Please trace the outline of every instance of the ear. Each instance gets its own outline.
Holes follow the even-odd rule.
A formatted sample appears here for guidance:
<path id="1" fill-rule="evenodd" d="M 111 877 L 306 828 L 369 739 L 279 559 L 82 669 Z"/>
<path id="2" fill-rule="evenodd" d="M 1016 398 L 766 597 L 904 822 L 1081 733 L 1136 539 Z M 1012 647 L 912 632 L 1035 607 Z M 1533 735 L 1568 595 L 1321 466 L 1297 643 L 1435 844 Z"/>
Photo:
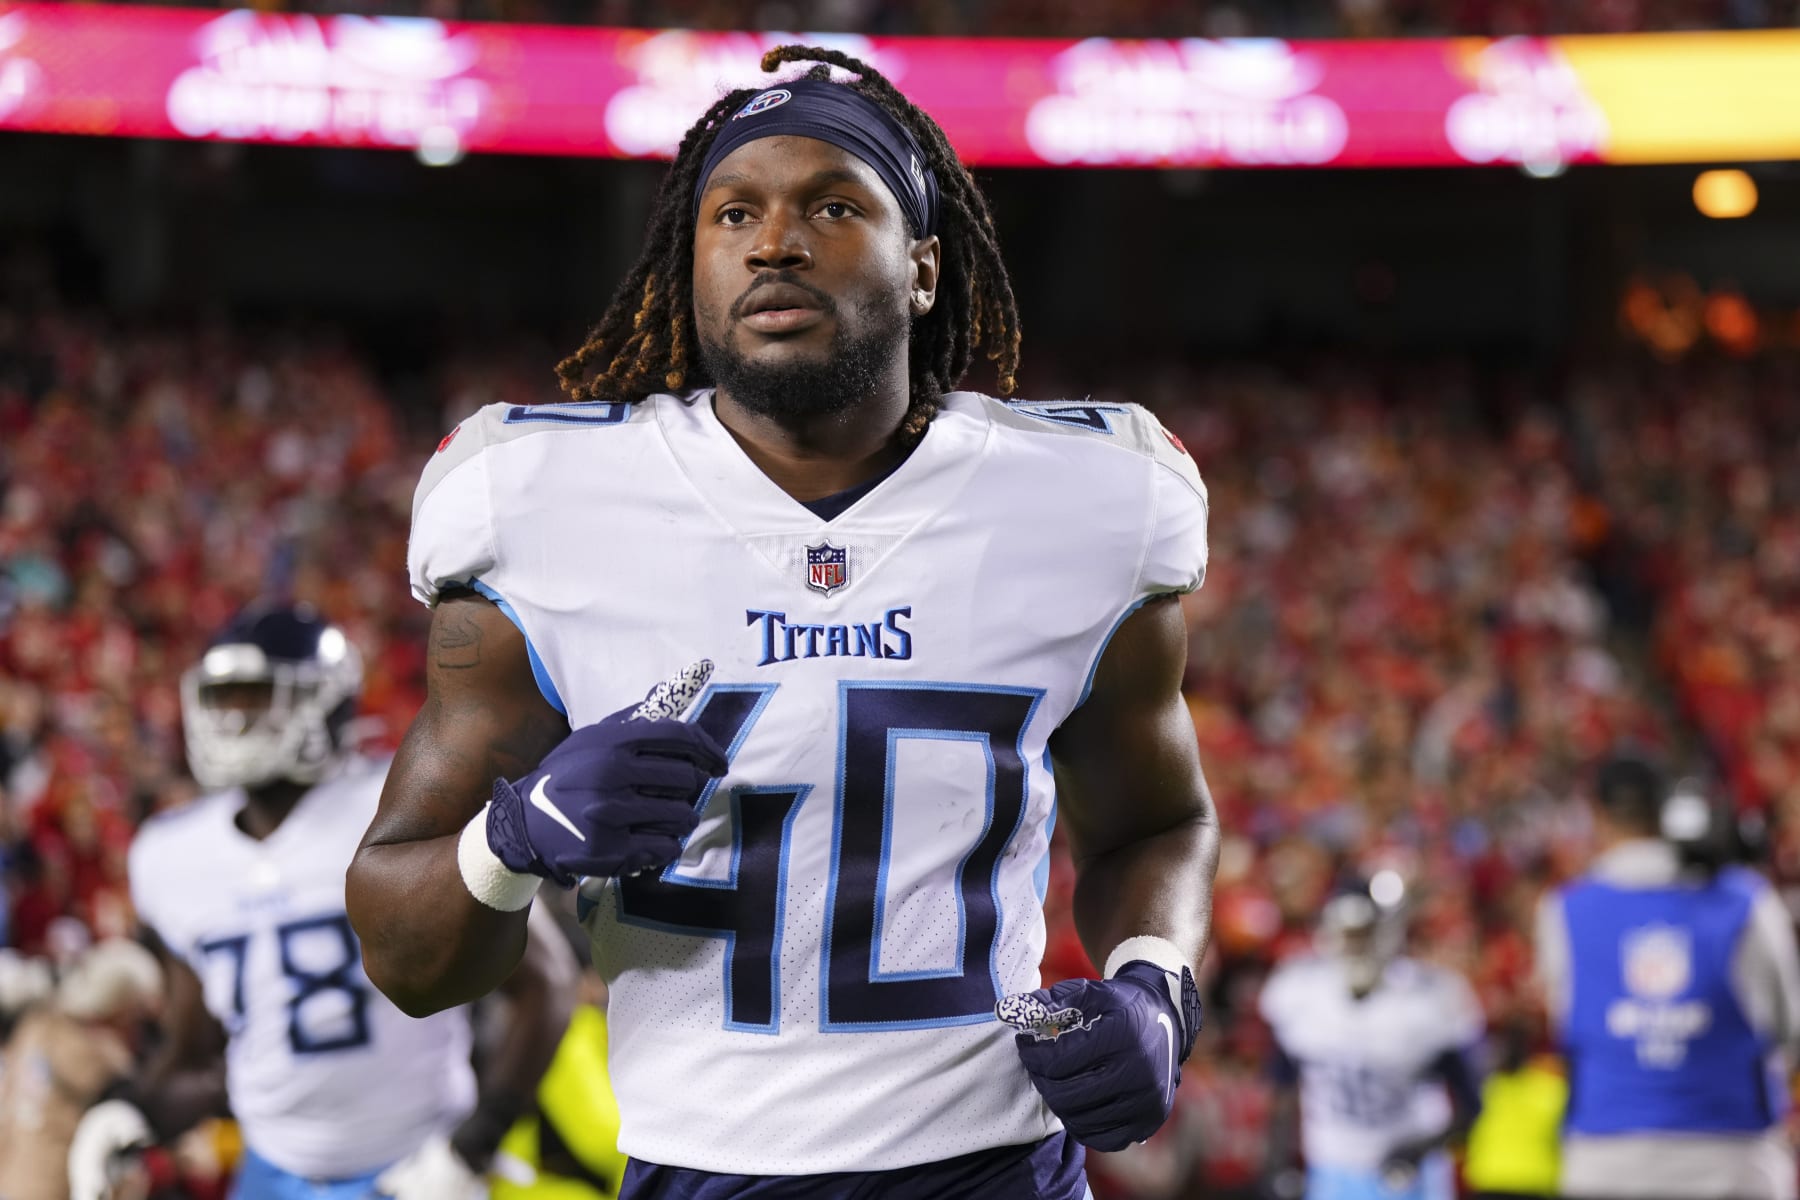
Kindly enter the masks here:
<path id="1" fill-rule="evenodd" d="M 941 247 L 939 239 L 934 234 L 914 242 L 908 252 L 913 265 L 913 275 L 909 301 L 911 314 L 916 317 L 928 314 L 934 306 L 939 274 Z"/>

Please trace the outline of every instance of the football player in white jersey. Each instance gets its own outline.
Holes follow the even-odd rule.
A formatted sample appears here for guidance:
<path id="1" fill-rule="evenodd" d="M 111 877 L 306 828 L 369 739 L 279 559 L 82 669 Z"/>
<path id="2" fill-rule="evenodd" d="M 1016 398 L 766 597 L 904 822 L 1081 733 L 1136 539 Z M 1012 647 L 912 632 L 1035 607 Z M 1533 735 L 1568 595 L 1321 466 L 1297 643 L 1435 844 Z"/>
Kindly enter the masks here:
<path id="1" fill-rule="evenodd" d="M 1444 1148 L 1467 1132 L 1479 1110 L 1479 1088 L 1472 1058 L 1484 1031 L 1482 1012 L 1468 984 L 1453 972 L 1399 955 L 1404 934 L 1399 914 L 1361 891 L 1333 897 L 1321 913 L 1318 954 L 1286 960 L 1269 976 L 1259 1006 L 1276 1039 L 1278 1092 L 1270 1139 L 1270 1173 L 1274 1194 L 1318 1200 L 1451 1200 L 1455 1195 L 1453 1168 Z M 1307 1167 L 1303 1178 L 1292 1166 L 1296 1149 L 1303 1149 Z"/>
<path id="2" fill-rule="evenodd" d="M 1178 596 L 1200 586 L 1206 563 L 1206 494 L 1191 458 L 1152 416 L 1129 404 L 1013 404 L 953 389 L 984 350 L 1010 392 L 1018 361 L 1018 321 L 985 202 L 936 125 L 867 65 L 827 49 L 782 47 L 763 64 L 818 63 L 804 75 L 725 95 L 687 135 L 659 195 L 640 260 L 585 346 L 560 368 L 572 403 L 482 409 L 442 442 L 418 489 L 408 563 L 415 593 L 434 608 L 427 705 L 406 736 L 348 883 L 371 979 L 409 1012 L 428 1013 L 482 994 L 511 970 L 538 885 L 578 886 L 598 965 L 610 984 L 609 1054 L 633 1199 L 757 1196 L 1081 1200 L 1083 1144 L 1111 1150 L 1150 1135 L 1166 1117 L 1200 1017 L 1191 974 L 1207 943 L 1218 831 L 1181 690 L 1187 633 Z M 1074 848 L 1078 929 L 1104 977 L 1038 990 L 1050 832 L 1059 817 Z"/>
<path id="3" fill-rule="evenodd" d="M 343 873 L 375 808 L 386 764 L 346 753 L 341 741 L 361 687 L 361 659 L 342 631 L 302 609 L 253 608 L 231 623 L 181 681 L 189 766 L 209 795 L 145 823 L 129 851 L 130 886 L 139 917 L 164 956 L 168 981 L 161 1047 L 144 1067 L 86 1115 L 69 1161 L 74 1200 L 103 1200 L 116 1153 L 174 1136 L 205 1117 L 230 1111 L 242 1129 L 247 1151 L 232 1193 L 236 1200 L 471 1200 L 487 1195 L 481 1175 L 511 1121 L 528 1105 L 569 1015 L 575 983 L 573 953 L 554 927 L 537 929 L 504 988 L 513 1006 L 509 1029 L 478 1084 L 472 1070 L 470 1015 L 455 1008 L 422 1020 L 405 1015 L 368 983 L 344 906 Z"/>

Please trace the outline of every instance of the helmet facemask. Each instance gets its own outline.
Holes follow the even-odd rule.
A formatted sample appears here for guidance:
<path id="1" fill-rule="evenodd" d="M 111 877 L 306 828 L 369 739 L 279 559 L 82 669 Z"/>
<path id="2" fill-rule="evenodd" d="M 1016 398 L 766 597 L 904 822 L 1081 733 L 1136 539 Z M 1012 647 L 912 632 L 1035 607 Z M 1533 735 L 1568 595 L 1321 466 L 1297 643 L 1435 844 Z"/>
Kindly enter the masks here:
<path id="1" fill-rule="evenodd" d="M 1342 966 L 1346 982 L 1353 994 L 1363 996 L 1375 989 L 1387 966 L 1400 953 L 1402 937 L 1400 921 L 1364 894 L 1349 894 L 1337 897 L 1327 903 L 1322 913 L 1318 938 L 1319 950 Z"/>
<path id="2" fill-rule="evenodd" d="M 337 757 L 339 732 L 352 710 L 362 676 L 359 657 L 339 631 L 327 630 L 316 659 L 295 661 L 272 658 L 253 643 L 224 643 L 213 647 L 181 679 L 183 723 L 190 770 L 203 788 L 255 787 L 283 780 L 309 784 L 321 779 Z"/>

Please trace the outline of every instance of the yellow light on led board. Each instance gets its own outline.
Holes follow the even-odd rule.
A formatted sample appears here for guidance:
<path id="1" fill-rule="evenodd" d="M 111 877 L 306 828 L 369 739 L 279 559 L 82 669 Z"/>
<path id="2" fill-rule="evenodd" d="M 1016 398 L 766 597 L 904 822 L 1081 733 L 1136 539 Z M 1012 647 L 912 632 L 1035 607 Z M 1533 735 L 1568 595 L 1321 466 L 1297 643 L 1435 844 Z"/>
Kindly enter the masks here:
<path id="1" fill-rule="evenodd" d="M 1736 169 L 1717 169 L 1703 172 L 1696 178 L 1693 188 L 1693 199 L 1698 210 L 1708 218 L 1722 219 L 1741 218 L 1755 211 L 1758 200 L 1757 188 L 1753 180 L 1746 172 Z"/>

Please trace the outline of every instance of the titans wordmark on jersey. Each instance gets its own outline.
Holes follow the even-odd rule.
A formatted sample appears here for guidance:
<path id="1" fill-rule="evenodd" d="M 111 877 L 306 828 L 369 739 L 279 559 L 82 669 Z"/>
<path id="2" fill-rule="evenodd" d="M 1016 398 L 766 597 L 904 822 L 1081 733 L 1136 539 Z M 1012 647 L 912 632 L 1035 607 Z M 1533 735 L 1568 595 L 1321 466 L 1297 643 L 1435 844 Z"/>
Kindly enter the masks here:
<path id="1" fill-rule="evenodd" d="M 250 1147 L 281 1170 L 305 1177 L 342 1179 L 386 1166 L 412 1152 L 431 1134 L 446 1131 L 470 1111 L 474 1098 L 467 1010 L 455 1009 L 420 1021 L 405 1016 L 369 983 L 362 971 L 359 947 L 345 914 L 344 877 L 356 847 L 373 817 L 387 764 L 357 760 L 308 791 L 274 833 L 258 842 L 234 824 L 245 796 L 232 788 L 146 822 L 128 855 L 130 886 L 140 916 L 201 980 L 206 1006 L 227 1031 L 227 1079 L 231 1106 Z"/>
<path id="2" fill-rule="evenodd" d="M 1459 975 L 1405 958 L 1389 963 L 1377 988 L 1361 1000 L 1353 996 L 1340 963 L 1326 957 L 1305 957 L 1282 963 L 1266 982 L 1259 1006 L 1280 1047 L 1300 1071 L 1303 1150 L 1308 1163 L 1316 1168 L 1374 1171 L 1398 1146 L 1445 1131 L 1452 1117 L 1448 1093 L 1431 1069 L 1442 1055 L 1467 1050 L 1482 1037 L 1483 1020 L 1477 999 Z"/>
<path id="3" fill-rule="evenodd" d="M 731 772 L 702 797 L 703 818 L 678 861 L 658 875 L 583 885 L 584 917 L 611 989 L 611 1063 L 623 1116 L 621 1148 L 648 1161 L 719 1171 L 779 1174 L 888 1169 L 1036 1139 L 1056 1130 L 991 1009 L 1002 993 L 1035 987 L 1044 934 L 1041 903 L 1055 803 L 1047 740 L 1084 697 L 1107 638 L 1146 597 L 1199 587 L 1206 566 L 1206 494 L 1191 460 L 1152 417 L 1132 405 L 1012 405 L 955 392 L 899 470 L 835 519 L 823 522 L 779 489 L 745 457 L 702 393 L 625 405 L 490 406 L 468 420 L 430 463 L 417 493 L 409 561 L 413 591 L 428 604 L 447 586 L 472 586 L 497 601 L 527 636 L 541 690 L 578 728 L 639 699 L 650 685 L 702 656 L 718 668 L 690 715 L 729 749 Z"/>

